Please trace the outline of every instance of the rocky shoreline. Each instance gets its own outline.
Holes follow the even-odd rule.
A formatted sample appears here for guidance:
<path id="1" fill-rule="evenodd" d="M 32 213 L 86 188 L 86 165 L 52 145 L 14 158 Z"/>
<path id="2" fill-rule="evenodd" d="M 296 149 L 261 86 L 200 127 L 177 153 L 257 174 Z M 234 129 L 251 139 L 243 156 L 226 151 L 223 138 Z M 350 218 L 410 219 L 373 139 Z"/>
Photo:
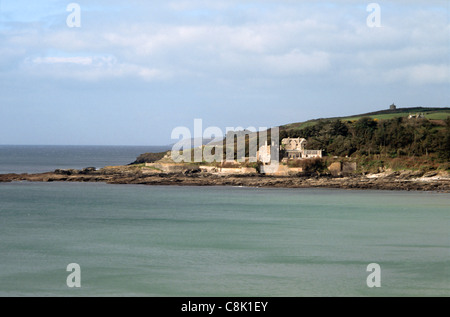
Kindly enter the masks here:
<path id="1" fill-rule="evenodd" d="M 234 186 L 257 187 L 288 188 L 327 188 L 350 189 L 393 190 L 450 192 L 450 175 L 446 173 L 429 172 L 425 173 L 416 171 L 386 172 L 377 174 L 361 175 L 355 175 L 343 177 L 335 177 L 328 175 L 316 176 L 312 175 L 282 176 L 272 176 L 256 174 L 238 175 L 219 175 L 212 173 L 190 171 L 182 173 L 164 173 L 153 170 L 148 170 L 133 166 L 120 166 L 116 167 L 108 167 L 97 170 L 93 168 L 87 168 L 80 170 L 57 170 L 53 172 L 34 174 L 0 174 L 0 182 L 28 181 L 33 182 L 102 182 L 112 184 L 172 185 L 195 186 Z"/>

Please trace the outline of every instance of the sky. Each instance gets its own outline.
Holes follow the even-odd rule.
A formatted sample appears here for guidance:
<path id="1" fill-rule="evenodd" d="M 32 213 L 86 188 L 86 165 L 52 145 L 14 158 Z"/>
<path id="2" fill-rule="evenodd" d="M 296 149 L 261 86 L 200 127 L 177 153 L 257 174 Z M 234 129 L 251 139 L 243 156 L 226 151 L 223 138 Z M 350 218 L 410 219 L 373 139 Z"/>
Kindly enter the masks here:
<path id="1" fill-rule="evenodd" d="M 0 144 L 60 145 L 164 145 L 174 143 L 170 132 L 181 126 L 194 130 L 194 119 L 203 119 L 203 129 L 214 126 L 225 131 L 227 127 L 270 127 L 312 119 L 357 114 L 386 109 L 393 103 L 400 107 L 422 106 L 429 107 L 450 107 L 450 0 L 377 1 L 379 10 L 367 9 L 373 1 L 215 0 L 144 1 L 90 0 L 69 1 L 53 0 L 0 0 Z M 80 27 L 69 27 L 68 18 L 75 11 L 66 11 L 71 2 L 79 5 Z"/>

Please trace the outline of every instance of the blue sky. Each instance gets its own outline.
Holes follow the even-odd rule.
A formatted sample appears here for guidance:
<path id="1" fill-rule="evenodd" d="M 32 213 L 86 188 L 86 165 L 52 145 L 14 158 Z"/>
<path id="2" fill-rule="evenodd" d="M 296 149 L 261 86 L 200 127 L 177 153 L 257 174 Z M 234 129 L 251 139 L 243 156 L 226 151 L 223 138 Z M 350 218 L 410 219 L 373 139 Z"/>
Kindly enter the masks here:
<path id="1" fill-rule="evenodd" d="M 68 0 L 0 0 L 0 144 L 149 145 L 171 144 L 171 131 L 179 125 L 193 129 L 194 118 L 203 118 L 203 126 L 232 127 L 267 127 L 317 118 L 355 114 L 385 109 L 394 101 L 399 107 L 418 106 L 442 107 L 450 105 L 450 24 L 449 1 L 377 1 L 381 9 L 381 28 L 367 27 L 367 5 L 373 1 L 282 1 L 187 0 L 173 1 L 126 1 L 104 0 L 74 1 L 81 7 L 81 28 L 69 28 L 66 24 Z"/>

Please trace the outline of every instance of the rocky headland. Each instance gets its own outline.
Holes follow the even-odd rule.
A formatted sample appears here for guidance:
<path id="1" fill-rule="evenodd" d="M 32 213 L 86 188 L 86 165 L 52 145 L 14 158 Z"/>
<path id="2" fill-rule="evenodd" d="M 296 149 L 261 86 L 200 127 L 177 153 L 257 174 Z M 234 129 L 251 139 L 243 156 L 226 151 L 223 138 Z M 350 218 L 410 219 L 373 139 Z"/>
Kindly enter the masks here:
<path id="1" fill-rule="evenodd" d="M 429 172 L 425 173 L 420 171 L 389 171 L 373 174 L 358 174 L 343 176 L 304 174 L 281 176 L 257 174 L 223 174 L 205 171 L 199 168 L 187 168 L 182 171 L 170 172 L 163 172 L 157 169 L 149 168 L 144 165 L 132 165 L 128 166 L 107 167 L 97 170 L 93 168 L 87 168 L 79 170 L 56 170 L 52 172 L 33 174 L 0 174 L 0 182 L 15 182 L 19 181 L 42 182 L 102 182 L 112 184 L 172 185 L 195 186 L 234 186 L 257 187 L 290 188 L 324 188 L 357 189 L 427 191 L 450 192 L 450 175 L 446 172 Z"/>

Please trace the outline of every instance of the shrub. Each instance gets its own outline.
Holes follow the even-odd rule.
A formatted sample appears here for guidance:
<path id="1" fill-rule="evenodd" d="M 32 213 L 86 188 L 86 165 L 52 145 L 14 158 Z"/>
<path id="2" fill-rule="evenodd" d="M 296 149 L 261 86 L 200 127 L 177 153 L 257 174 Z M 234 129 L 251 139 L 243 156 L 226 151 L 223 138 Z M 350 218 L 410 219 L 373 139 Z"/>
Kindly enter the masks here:
<path id="1" fill-rule="evenodd" d="M 308 159 L 296 160 L 288 161 L 288 165 L 289 167 L 293 167 L 302 168 L 304 172 L 308 173 L 317 172 L 321 172 L 325 170 L 327 166 L 325 160 L 320 158 L 310 158 L 312 159 Z"/>
<path id="2" fill-rule="evenodd" d="M 151 163 L 155 162 L 163 158 L 168 152 L 159 152 L 157 153 L 145 153 L 138 156 L 136 160 L 132 163 L 130 165 L 134 164 Z"/>

